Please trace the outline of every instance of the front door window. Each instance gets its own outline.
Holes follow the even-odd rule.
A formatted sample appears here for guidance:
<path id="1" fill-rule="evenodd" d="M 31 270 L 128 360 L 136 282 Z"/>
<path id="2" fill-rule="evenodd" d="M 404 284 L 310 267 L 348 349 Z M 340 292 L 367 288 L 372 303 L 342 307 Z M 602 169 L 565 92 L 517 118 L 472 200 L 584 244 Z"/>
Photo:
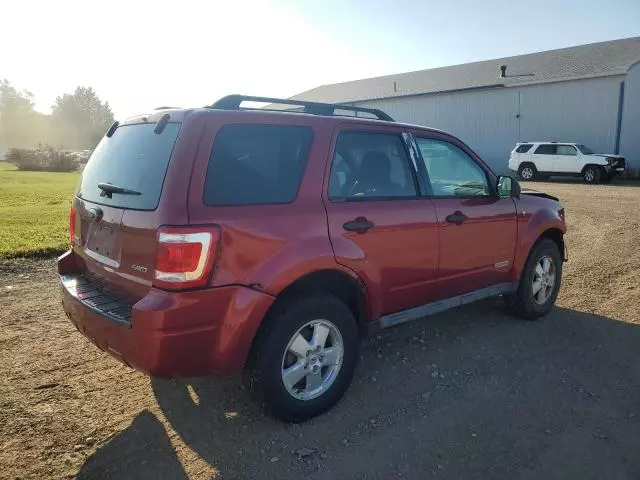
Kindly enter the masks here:
<path id="1" fill-rule="evenodd" d="M 485 172 L 464 152 L 458 147 L 450 143 L 433 139 L 418 138 L 417 143 L 422 155 L 429 178 L 434 196 L 443 197 L 466 197 L 485 196 L 489 195 L 489 186 Z"/>

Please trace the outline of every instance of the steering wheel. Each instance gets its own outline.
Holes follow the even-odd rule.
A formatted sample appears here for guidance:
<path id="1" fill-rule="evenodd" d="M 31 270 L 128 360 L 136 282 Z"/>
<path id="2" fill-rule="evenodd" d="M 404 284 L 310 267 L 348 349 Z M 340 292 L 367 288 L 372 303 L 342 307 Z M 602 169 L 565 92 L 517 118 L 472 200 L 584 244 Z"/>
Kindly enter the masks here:
<path id="1" fill-rule="evenodd" d="M 360 196 L 376 196 L 376 186 L 371 184 L 365 184 L 358 180 L 356 180 L 349 190 L 349 197 Z"/>

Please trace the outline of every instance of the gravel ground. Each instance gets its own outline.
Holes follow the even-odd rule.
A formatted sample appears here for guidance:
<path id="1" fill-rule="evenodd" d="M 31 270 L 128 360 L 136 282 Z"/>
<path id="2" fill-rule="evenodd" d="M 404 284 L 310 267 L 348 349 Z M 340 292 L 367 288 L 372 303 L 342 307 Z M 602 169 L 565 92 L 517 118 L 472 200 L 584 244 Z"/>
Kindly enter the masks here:
<path id="1" fill-rule="evenodd" d="M 640 478 L 640 187 L 547 182 L 526 185 L 561 197 L 567 209 L 569 255 L 557 308 L 541 322 L 525 322 L 506 316 L 499 300 L 487 301 L 392 329 L 366 341 L 355 380 L 343 401 L 329 413 L 302 425 L 287 425 L 264 416 L 237 379 L 154 380 L 131 370 L 95 348 L 71 326 L 60 308 L 53 260 L 0 265 L 0 478 L 213 478 L 368 478 Z"/>

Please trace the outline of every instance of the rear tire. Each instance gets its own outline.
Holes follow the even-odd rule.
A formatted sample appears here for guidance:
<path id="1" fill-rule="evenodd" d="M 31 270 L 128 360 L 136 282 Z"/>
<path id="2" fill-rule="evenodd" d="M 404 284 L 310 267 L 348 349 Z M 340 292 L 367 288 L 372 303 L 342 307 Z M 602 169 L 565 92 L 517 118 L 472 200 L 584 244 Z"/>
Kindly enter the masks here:
<path id="1" fill-rule="evenodd" d="M 592 184 L 599 183 L 602 176 L 602 172 L 601 172 L 600 168 L 593 166 L 589 166 L 584 169 L 583 174 L 583 178 L 585 183 Z"/>
<path id="2" fill-rule="evenodd" d="M 523 319 L 534 320 L 547 314 L 552 309 L 557 297 L 561 283 L 562 269 L 562 260 L 560 251 L 557 244 L 549 238 L 544 238 L 535 244 L 525 266 L 516 293 L 504 296 L 505 302 L 510 311 Z M 549 262 L 548 273 L 544 270 L 548 260 Z"/>
<path id="3" fill-rule="evenodd" d="M 519 166 L 518 175 L 522 180 L 529 181 L 535 180 L 537 176 L 537 169 L 533 164 L 529 163 L 524 163 Z"/>
<path id="4" fill-rule="evenodd" d="M 278 307 L 265 318 L 266 322 L 259 333 L 247 366 L 247 378 L 250 388 L 274 416 L 286 422 L 301 422 L 321 414 L 333 407 L 345 393 L 353 377 L 359 355 L 359 335 L 356 320 L 348 307 L 335 297 L 323 293 L 287 301 Z"/>

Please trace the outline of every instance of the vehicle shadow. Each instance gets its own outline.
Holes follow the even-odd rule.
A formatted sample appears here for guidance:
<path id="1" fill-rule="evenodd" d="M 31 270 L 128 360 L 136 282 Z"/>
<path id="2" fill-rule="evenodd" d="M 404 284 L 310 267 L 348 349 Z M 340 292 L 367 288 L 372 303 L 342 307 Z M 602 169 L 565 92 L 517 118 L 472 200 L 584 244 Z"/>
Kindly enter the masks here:
<path id="1" fill-rule="evenodd" d="M 129 427 L 124 430 L 102 447 L 84 463 L 76 478 L 81 479 L 115 478 L 157 479 L 159 478 L 184 479 L 188 478 L 177 458 L 163 426 L 153 413 L 148 410 L 144 410 L 138 414 Z"/>
<path id="2" fill-rule="evenodd" d="M 638 478 L 640 474 L 640 342 L 640 326 L 592 314 L 559 308 L 538 322 L 524 322 L 505 315 L 498 300 L 489 300 L 384 332 L 364 342 L 361 363 L 347 396 L 331 412 L 301 425 L 287 425 L 265 415 L 236 379 L 151 380 L 153 390 L 163 415 L 189 448 L 226 478 L 375 478 L 432 476 L 438 478 Z M 84 466 L 80 478 L 140 478 L 141 470 L 130 467 L 143 462 L 156 477 L 184 477 L 159 423 L 144 411 L 126 431 L 99 450 Z"/>

